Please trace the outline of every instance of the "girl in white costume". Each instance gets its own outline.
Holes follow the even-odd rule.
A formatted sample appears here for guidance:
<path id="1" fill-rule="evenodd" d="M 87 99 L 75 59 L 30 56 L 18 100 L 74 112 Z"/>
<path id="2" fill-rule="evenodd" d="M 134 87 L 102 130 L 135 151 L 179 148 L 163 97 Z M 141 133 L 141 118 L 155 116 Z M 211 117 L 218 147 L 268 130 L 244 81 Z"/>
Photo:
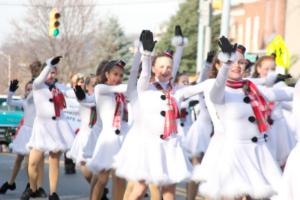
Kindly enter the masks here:
<path id="1" fill-rule="evenodd" d="M 10 146 L 12 148 L 13 152 L 17 154 L 14 165 L 11 178 L 8 182 L 1 186 L 0 190 L 0 194 L 6 193 L 7 189 L 14 190 L 16 187 L 15 180 L 17 176 L 24 158 L 26 156 L 25 171 L 28 177 L 28 156 L 29 152 L 26 146 L 31 136 L 33 122 L 35 117 L 35 107 L 33 99 L 32 90 L 32 81 L 29 81 L 25 86 L 25 98 L 21 100 L 13 100 L 13 96 L 18 87 L 18 80 L 13 80 L 10 84 L 7 100 L 7 105 L 17 107 L 23 109 L 24 113 L 23 117 L 24 121 L 19 130 L 17 135 L 13 141 Z M 42 187 L 43 181 L 43 177 L 44 163 L 42 163 L 39 168 L 38 182 L 37 186 L 38 186 L 37 197 L 46 197 L 46 193 Z M 28 189 L 29 185 L 28 183 L 25 189 Z M 37 63 L 41 65 L 40 62 Z"/>
<path id="2" fill-rule="evenodd" d="M 29 159 L 29 171 L 30 189 L 21 196 L 21 200 L 27 200 L 31 197 L 35 197 L 37 188 L 37 170 L 42 160 L 44 153 L 49 153 L 49 173 L 50 191 L 49 200 L 60 200 L 56 192 L 59 172 L 59 160 L 61 153 L 69 149 L 74 139 L 74 134 L 66 119 L 62 110 L 66 107 L 63 93 L 57 88 L 58 84 L 56 82 L 57 70 L 56 66 L 59 62 L 61 57 L 56 57 L 48 60 L 45 67 L 37 78 L 33 81 L 33 95 L 36 107 L 36 115 L 33 126 L 32 135 L 28 144 L 27 147 L 31 149 Z"/>
<path id="3" fill-rule="evenodd" d="M 121 84 L 123 77 L 125 63 L 120 60 L 112 60 L 106 64 L 102 72 L 103 73 L 99 84 L 95 88 L 95 92 L 97 111 L 99 111 L 98 116 L 101 120 L 103 126 L 98 138 L 97 143 L 92 158 L 87 163 L 87 167 L 99 178 L 92 181 L 90 198 L 93 200 L 98 200 L 102 195 L 104 188 L 107 183 L 110 173 L 113 168 L 113 157 L 117 154 L 120 149 L 128 129 L 127 120 L 128 120 L 127 105 L 125 96 L 123 94 L 126 90 L 126 85 Z M 124 194 L 126 182 L 123 179 L 119 178 L 113 173 L 113 190 L 112 188 L 113 199 L 122 199 Z"/>
<path id="4" fill-rule="evenodd" d="M 163 55 L 158 56 L 153 60 L 152 71 L 155 75 L 154 82 L 150 83 L 151 75 L 151 53 L 154 47 L 153 35 L 150 31 L 146 31 L 143 41 L 143 59 L 142 70 L 137 87 L 139 101 L 140 105 L 143 109 L 141 113 L 141 127 L 140 136 L 141 148 L 136 152 L 131 152 L 134 159 L 130 165 L 135 172 L 134 178 L 136 182 L 132 193 L 129 198 L 130 200 L 142 198 L 147 187 L 147 184 L 154 184 L 161 186 L 163 198 L 169 200 L 175 198 L 175 184 L 190 177 L 191 166 L 181 146 L 180 139 L 177 135 L 177 121 L 178 113 L 177 104 L 189 97 L 197 94 L 203 90 L 203 85 L 198 85 L 186 87 L 178 90 L 174 93 L 170 80 L 172 76 L 172 60 L 169 56 Z"/>
<path id="5" fill-rule="evenodd" d="M 96 123 L 97 116 L 96 109 L 96 104 L 94 103 L 88 103 L 80 102 L 80 112 L 81 124 L 72 146 L 70 150 L 67 154 L 67 157 L 69 157 L 77 164 L 75 165 L 79 165 L 82 172 L 85 178 L 88 182 L 89 183 L 91 182 L 92 174 L 86 167 L 86 159 L 84 156 L 83 148 L 86 147 L 86 143 L 87 143 L 90 136 L 92 134 L 93 128 Z M 81 89 L 83 94 L 86 95 L 93 95 L 94 91 L 94 86 L 96 83 L 96 77 L 95 75 L 91 75 L 87 77 L 86 77 L 84 81 L 84 85 L 80 86 L 78 85 L 73 88 L 75 88 L 75 92 L 77 95 L 77 90 Z"/>
<path id="6" fill-rule="evenodd" d="M 196 120 L 188 131 L 186 138 L 183 144 L 185 148 L 188 152 L 191 158 L 191 161 L 194 168 L 201 163 L 204 153 L 205 153 L 209 143 L 213 130 L 212 124 L 210 116 L 208 112 L 203 93 L 198 95 L 199 107 L 200 112 Z M 201 72 L 199 78 L 198 83 L 202 83 L 204 81 L 208 78 L 208 73 L 211 68 L 211 63 L 214 56 L 214 52 L 209 52 L 206 60 L 204 68 Z M 190 181 L 187 186 L 187 200 L 194 200 L 197 194 L 198 184 L 193 181 Z"/>
<path id="7" fill-rule="evenodd" d="M 274 158 L 283 169 L 284 165 L 290 152 L 295 145 L 296 141 L 295 140 L 294 134 L 290 129 L 287 123 L 287 119 L 284 117 L 282 105 L 284 102 L 273 102 L 272 107 L 273 105 L 271 118 L 272 122 L 272 126 L 268 134 L 269 138 L 267 144 Z M 263 56 L 259 58 L 255 65 L 254 77 L 265 78 L 271 74 L 275 74 L 275 80 L 267 84 L 267 86 L 275 88 L 280 88 L 288 90 L 291 89 L 282 81 L 278 81 L 281 76 L 274 73 L 276 65 L 273 56 Z"/>
<path id="8" fill-rule="evenodd" d="M 283 175 L 282 186 L 280 189 L 279 194 L 274 200 L 296 200 L 300 199 L 300 193 L 299 189 L 300 181 L 300 175 L 299 171 L 300 165 L 300 145 L 299 141 L 298 141 L 295 147 L 290 154 L 287 160 L 287 161 Z M 294 94 L 293 105 L 294 122 L 296 126 L 296 133 L 298 140 L 300 137 L 300 103 L 299 105 L 300 99 L 300 80 L 298 80 L 296 85 L 295 88 Z"/>
<path id="9" fill-rule="evenodd" d="M 264 134 L 270 126 L 267 121 L 270 116 L 270 112 L 265 99 L 272 101 L 292 100 L 292 93 L 281 90 L 273 90 L 263 87 L 257 87 L 251 82 L 246 80 L 242 80 L 243 70 L 239 64 L 239 60 L 243 59 L 243 55 L 239 53 L 235 53 L 236 46 L 231 45 L 227 38 L 221 37 L 219 43 L 222 51 L 219 55 L 219 58 L 223 63 L 209 96 L 214 104 L 219 118 L 223 124 L 225 137 L 224 144 L 222 151 L 219 155 L 219 159 L 214 169 L 214 173 L 207 177 L 207 181 L 200 185 L 200 192 L 213 199 L 228 198 L 241 198 L 244 196 L 248 196 L 252 198 L 269 198 L 276 193 L 280 182 L 280 170 L 276 164 L 266 146 Z"/>
<path id="10" fill-rule="evenodd" d="M 140 126 L 141 122 L 140 119 L 141 109 L 139 103 L 136 84 L 137 82 L 139 65 L 141 60 L 141 56 L 142 48 L 141 40 L 145 31 L 141 33 L 139 44 L 135 55 L 133 64 L 130 73 L 128 84 L 127 93 L 131 108 L 132 108 L 133 125 L 131 126 L 130 130 L 127 135 L 120 151 L 115 157 L 115 161 L 114 165 L 116 169 L 116 173 L 118 176 L 126 178 L 129 182 L 123 199 L 128 199 L 131 192 L 133 188 L 133 181 L 130 180 L 136 180 L 136 176 L 134 170 L 130 164 L 132 159 L 136 159 L 130 155 L 134 152 L 139 151 L 141 143 L 140 142 Z M 175 37 L 172 38 L 172 45 L 174 45 L 176 49 L 173 61 L 174 69 L 172 73 L 174 77 L 175 76 L 179 67 L 180 62 L 183 51 L 184 46 L 188 41 L 182 35 L 181 28 L 177 25 L 175 28 Z M 158 187 L 150 183 L 149 187 L 151 195 L 151 200 L 157 200 L 161 199 Z M 171 52 L 167 51 L 166 54 L 172 56 Z"/>
<path id="11" fill-rule="evenodd" d="M 216 114 L 215 108 L 213 104 L 210 100 L 209 95 L 211 89 L 215 81 L 218 71 L 220 68 L 220 61 L 215 57 L 212 64 L 211 68 L 208 72 L 209 79 L 206 80 L 202 83 L 205 84 L 205 89 L 203 95 L 207 98 L 204 98 L 204 102 L 207 110 L 209 114 L 211 120 L 213 124 L 213 134 L 209 141 L 207 148 L 202 150 L 206 150 L 204 156 L 201 161 L 201 164 L 194 167 L 193 173 L 192 180 L 196 182 L 201 182 L 206 180 L 206 178 L 209 174 L 214 172 L 213 168 L 218 159 L 219 154 L 222 150 L 223 144 L 224 129 L 221 122 Z M 209 68 L 204 68 L 204 73 Z M 206 144 L 203 144 L 205 148 Z"/>

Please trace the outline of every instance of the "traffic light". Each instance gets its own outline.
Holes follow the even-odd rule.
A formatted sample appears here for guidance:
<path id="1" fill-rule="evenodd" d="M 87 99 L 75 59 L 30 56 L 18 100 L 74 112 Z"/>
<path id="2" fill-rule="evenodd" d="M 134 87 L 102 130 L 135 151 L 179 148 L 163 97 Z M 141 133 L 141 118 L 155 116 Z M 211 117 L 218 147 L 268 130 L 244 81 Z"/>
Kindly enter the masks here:
<path id="1" fill-rule="evenodd" d="M 49 20 L 49 36 L 56 37 L 59 35 L 59 28 L 60 24 L 59 20 L 61 16 L 61 15 L 56 8 L 53 8 L 50 13 Z"/>

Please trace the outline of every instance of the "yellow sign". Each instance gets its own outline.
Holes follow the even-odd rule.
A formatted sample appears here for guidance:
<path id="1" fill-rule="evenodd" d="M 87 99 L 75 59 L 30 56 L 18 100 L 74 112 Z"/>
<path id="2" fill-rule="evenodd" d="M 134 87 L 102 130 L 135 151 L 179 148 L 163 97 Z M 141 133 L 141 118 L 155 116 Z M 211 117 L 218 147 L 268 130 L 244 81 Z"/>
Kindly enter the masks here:
<path id="1" fill-rule="evenodd" d="M 212 0 L 212 6 L 213 10 L 222 10 L 222 0 Z"/>
<path id="2" fill-rule="evenodd" d="M 267 47 L 266 50 L 266 54 L 269 55 L 276 54 L 276 60 L 275 58 L 276 65 L 284 67 L 285 69 L 289 69 L 290 65 L 290 53 L 283 39 L 280 35 L 277 35 Z"/>

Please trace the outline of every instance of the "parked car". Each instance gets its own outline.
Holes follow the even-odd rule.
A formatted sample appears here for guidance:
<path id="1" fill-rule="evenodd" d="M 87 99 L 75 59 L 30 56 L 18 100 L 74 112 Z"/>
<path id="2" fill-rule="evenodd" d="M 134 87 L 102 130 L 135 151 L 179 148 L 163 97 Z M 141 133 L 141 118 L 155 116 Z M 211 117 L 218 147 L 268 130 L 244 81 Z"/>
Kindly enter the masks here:
<path id="1" fill-rule="evenodd" d="M 17 128 L 23 116 L 23 111 L 19 108 L 11 106 L 8 106 L 6 101 L 7 97 L 6 95 L 0 95 L 0 144 L 4 144 L 8 145 L 10 143 L 16 132 L 16 128 Z M 20 99 L 20 97 L 16 96 L 17 97 L 13 97 L 13 99 Z"/>

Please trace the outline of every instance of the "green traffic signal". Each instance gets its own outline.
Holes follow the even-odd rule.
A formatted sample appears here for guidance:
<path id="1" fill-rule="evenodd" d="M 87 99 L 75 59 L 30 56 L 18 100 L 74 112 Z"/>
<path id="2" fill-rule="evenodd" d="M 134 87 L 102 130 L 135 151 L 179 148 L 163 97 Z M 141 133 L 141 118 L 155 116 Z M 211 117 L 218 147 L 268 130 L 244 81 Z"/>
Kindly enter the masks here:
<path id="1" fill-rule="evenodd" d="M 56 37 L 59 35 L 59 29 L 54 29 L 53 32 L 53 36 Z"/>

